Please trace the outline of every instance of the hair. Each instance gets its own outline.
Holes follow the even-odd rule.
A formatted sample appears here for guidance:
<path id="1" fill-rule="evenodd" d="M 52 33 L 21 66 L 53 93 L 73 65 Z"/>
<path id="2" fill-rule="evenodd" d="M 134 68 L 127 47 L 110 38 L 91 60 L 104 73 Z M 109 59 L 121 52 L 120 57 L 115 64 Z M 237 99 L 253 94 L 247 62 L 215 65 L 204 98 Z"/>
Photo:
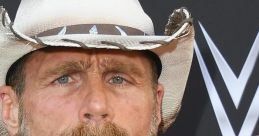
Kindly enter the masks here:
<path id="1" fill-rule="evenodd" d="M 7 73 L 5 82 L 7 86 L 11 86 L 15 92 L 19 100 L 21 98 L 24 91 L 25 83 L 25 79 L 26 75 L 25 73 L 26 63 L 31 57 L 33 53 L 34 52 L 31 52 L 23 56 L 15 62 L 12 64 Z M 148 58 L 150 61 L 151 68 L 151 72 L 152 80 L 151 78 L 153 88 L 156 89 L 156 88 L 158 84 L 158 79 L 161 73 L 161 69 L 162 67 L 161 62 L 158 56 L 154 53 L 150 51 L 144 51 L 144 56 Z M 55 47 L 45 47 L 47 48 L 43 48 L 43 50 L 48 50 L 52 48 L 57 48 Z"/>
<path id="2" fill-rule="evenodd" d="M 158 78 L 160 77 L 162 69 L 162 65 L 161 61 L 157 55 L 151 51 L 147 50 L 143 52 L 145 53 L 144 54 L 148 59 L 150 63 L 151 69 L 152 82 L 152 86 L 155 90 L 157 88 L 158 82 Z"/>
<path id="3" fill-rule="evenodd" d="M 21 98 L 22 95 L 24 90 L 25 84 L 25 67 L 26 63 L 30 57 L 32 53 L 33 52 L 30 52 L 17 60 L 17 61 L 12 64 L 7 73 L 5 82 L 7 86 L 11 86 L 15 92 L 18 98 Z"/>

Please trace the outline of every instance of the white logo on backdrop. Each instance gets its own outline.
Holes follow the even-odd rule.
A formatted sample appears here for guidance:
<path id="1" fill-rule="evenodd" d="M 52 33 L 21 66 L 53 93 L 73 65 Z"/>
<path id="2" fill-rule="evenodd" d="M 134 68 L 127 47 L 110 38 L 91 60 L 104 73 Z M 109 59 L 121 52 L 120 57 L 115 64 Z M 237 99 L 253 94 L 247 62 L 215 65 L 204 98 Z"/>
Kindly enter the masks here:
<path id="1" fill-rule="evenodd" d="M 248 80 L 253 70 L 257 60 L 259 52 L 259 32 L 258 34 L 241 71 L 239 76 L 237 77 L 232 70 L 226 61 L 213 42 L 204 28 L 201 23 L 199 23 L 202 31 L 208 44 L 213 56 L 216 63 L 226 85 L 230 95 L 237 110 L 238 108 Z M 207 88 L 210 99 L 216 116 L 222 135 L 227 136 L 234 136 L 236 135 L 229 120 L 229 119 L 218 93 L 210 75 L 197 45 L 197 43 L 195 43 L 194 47 L 205 83 Z M 252 135 L 254 129 L 259 116 L 259 85 L 254 96 L 251 104 L 245 118 L 238 134 L 240 136 L 247 136 Z"/>

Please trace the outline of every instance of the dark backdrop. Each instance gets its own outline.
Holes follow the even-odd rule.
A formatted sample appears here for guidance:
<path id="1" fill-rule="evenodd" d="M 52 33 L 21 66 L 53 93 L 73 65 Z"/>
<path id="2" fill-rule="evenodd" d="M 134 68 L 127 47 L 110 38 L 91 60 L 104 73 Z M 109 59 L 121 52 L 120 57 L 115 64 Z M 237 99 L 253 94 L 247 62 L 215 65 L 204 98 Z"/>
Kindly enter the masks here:
<path id="1" fill-rule="evenodd" d="M 194 23 L 196 31 L 196 41 L 197 45 L 195 51 L 191 72 L 187 85 L 186 91 L 184 96 L 182 109 L 175 123 L 164 136 L 216 136 L 223 135 L 227 136 L 236 135 L 259 135 L 259 124 L 258 120 L 259 112 L 259 91 L 258 87 L 259 79 L 259 66 L 258 62 L 259 42 L 259 0 L 251 0 L 247 1 L 243 0 L 140 0 L 146 13 L 152 17 L 154 23 L 156 34 L 160 35 L 163 34 L 164 27 L 171 12 L 175 9 L 184 6 L 190 10 L 194 18 Z M 243 69 L 248 69 L 243 65 L 248 61 L 252 61 L 248 64 L 253 68 L 248 70 L 249 76 L 244 89 L 240 89 L 244 92 L 240 100 L 239 106 L 236 109 L 229 90 L 234 90 L 239 84 L 238 82 L 235 84 L 233 79 L 234 87 L 227 88 L 228 84 L 224 79 L 224 75 L 220 71 L 219 64 L 215 60 L 219 58 L 212 55 L 209 45 L 217 47 L 218 51 L 218 55 L 222 55 L 223 59 L 233 72 L 237 79 L 242 79 L 242 76 L 238 77 Z M 0 5 L 4 5 L 8 10 L 11 17 L 14 18 L 17 8 L 19 4 L 19 0 L 1 0 Z M 211 80 L 203 77 L 207 74 L 202 74 L 201 66 L 204 66 L 208 71 L 215 89 L 204 82 Z M 197 60 L 197 56 L 201 56 L 206 64 L 202 64 L 201 59 Z M 226 72 L 225 76 L 230 78 L 231 72 Z M 254 52 L 248 59 L 252 47 Z M 220 103 L 213 100 L 215 98 L 219 98 Z M 219 109 L 221 104 L 223 107 L 223 111 Z M 212 42 L 210 44 L 208 38 L 211 38 Z M 223 126 L 229 123 L 229 127 Z M 210 97 L 209 92 L 213 92 Z M 204 31 L 201 30 L 203 26 Z M 197 54 L 199 51 L 201 55 Z M 217 111 L 218 116 L 215 115 Z M 208 36 L 205 36 L 207 32 Z M 256 40 L 257 35 L 258 39 Z"/>

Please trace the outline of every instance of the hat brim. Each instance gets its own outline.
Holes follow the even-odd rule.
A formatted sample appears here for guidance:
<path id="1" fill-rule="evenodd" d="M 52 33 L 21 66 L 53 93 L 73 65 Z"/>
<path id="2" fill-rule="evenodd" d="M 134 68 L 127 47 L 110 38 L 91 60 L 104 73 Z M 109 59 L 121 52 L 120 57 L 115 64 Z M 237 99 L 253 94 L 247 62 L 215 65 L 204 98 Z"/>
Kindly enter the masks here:
<path id="1" fill-rule="evenodd" d="M 193 26 L 185 22 L 180 29 L 170 36 L 129 36 L 107 35 L 76 34 L 70 35 L 59 35 L 44 37 L 39 37 L 38 40 L 28 37 L 21 37 L 25 39 L 25 40 L 18 39 L 16 35 L 9 28 L 1 24 L 0 29 L 0 86 L 5 85 L 6 74 L 11 65 L 20 58 L 26 54 L 37 49 L 46 47 L 46 45 L 51 46 L 77 47 L 92 48 L 120 49 L 129 50 L 148 50 L 152 51 L 159 56 L 162 64 L 162 69 L 161 74 L 159 78 L 159 82 L 164 86 L 165 92 L 163 100 L 162 109 L 162 129 L 166 130 L 175 119 L 179 111 L 190 69 L 193 55 L 193 51 L 194 33 Z M 163 41 L 167 44 L 160 44 L 156 41 Z M 183 37 L 182 33 L 186 33 Z M 123 47 L 119 46 L 123 44 Z M 3 14 L 3 11 L 0 12 Z"/>

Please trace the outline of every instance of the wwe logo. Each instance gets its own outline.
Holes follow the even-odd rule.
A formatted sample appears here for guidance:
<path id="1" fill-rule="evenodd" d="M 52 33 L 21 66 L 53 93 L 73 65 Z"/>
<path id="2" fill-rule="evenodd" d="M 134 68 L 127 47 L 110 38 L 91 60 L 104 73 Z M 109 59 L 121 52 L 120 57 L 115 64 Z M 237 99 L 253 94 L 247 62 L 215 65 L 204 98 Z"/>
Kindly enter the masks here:
<path id="1" fill-rule="evenodd" d="M 253 70 L 257 60 L 259 52 L 259 33 L 258 33 L 254 43 L 250 51 L 246 61 L 243 67 L 239 76 L 237 78 L 236 76 L 228 64 L 215 45 L 209 36 L 204 28 L 201 23 L 199 23 L 202 31 L 208 44 L 213 56 L 216 63 L 226 85 L 230 95 L 237 110 L 239 107 L 239 105 L 248 80 Z M 221 131 L 222 135 L 227 136 L 234 136 L 236 135 L 229 120 L 228 116 L 222 103 L 215 86 L 210 75 L 197 45 L 197 43 L 195 43 L 194 47 L 204 79 L 208 92 L 218 123 Z M 252 135 L 254 129 L 259 116 L 259 86 L 258 86 L 254 97 L 241 127 L 240 131 L 238 135 L 241 136 L 245 136 Z"/>

